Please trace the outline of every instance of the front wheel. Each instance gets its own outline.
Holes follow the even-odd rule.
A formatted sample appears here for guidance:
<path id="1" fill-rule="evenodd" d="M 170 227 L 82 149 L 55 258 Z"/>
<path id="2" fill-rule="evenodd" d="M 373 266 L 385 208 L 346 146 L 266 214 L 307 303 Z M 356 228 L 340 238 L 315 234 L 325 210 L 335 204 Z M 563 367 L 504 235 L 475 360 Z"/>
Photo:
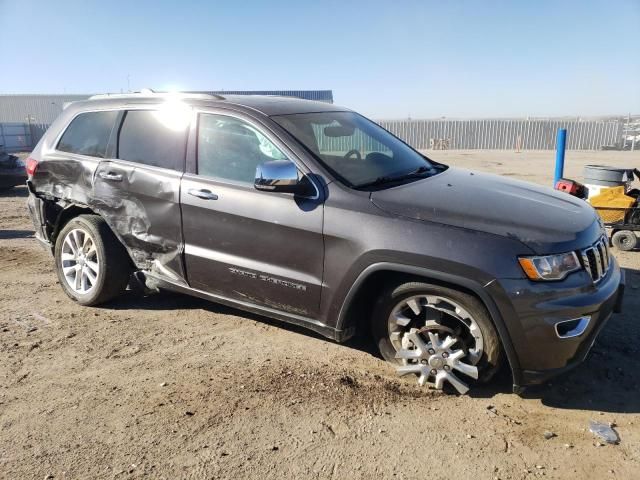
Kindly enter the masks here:
<path id="1" fill-rule="evenodd" d="M 487 311 L 481 302 L 469 294 L 445 287 L 424 283 L 412 282 L 389 288 L 381 295 L 375 307 L 372 328 L 373 337 L 383 358 L 396 366 L 399 375 L 416 374 L 420 385 L 431 383 L 439 390 L 447 383 L 463 394 L 467 392 L 471 383 L 489 381 L 500 367 L 502 353 L 499 338 Z"/>
<path id="2" fill-rule="evenodd" d="M 80 304 L 88 306 L 97 305 L 112 299 L 124 291 L 130 277 L 131 269 L 129 258 L 123 247 L 103 219 L 96 215 L 81 215 L 69 221 L 60 232 L 57 238 L 54 252 L 57 272 L 61 286 L 67 295 Z"/>

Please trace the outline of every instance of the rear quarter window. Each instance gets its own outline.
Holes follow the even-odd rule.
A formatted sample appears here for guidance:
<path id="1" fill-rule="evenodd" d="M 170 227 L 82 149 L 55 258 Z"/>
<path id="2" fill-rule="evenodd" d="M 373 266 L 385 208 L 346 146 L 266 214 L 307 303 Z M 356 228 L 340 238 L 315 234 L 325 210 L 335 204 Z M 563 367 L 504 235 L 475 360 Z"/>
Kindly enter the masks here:
<path id="1" fill-rule="evenodd" d="M 126 112 L 119 134 L 117 158 L 152 166 L 178 170 L 182 170 L 184 161 L 186 146 L 186 135 L 188 124 L 184 122 L 176 123 L 175 116 L 169 116 L 164 112 L 152 110 L 131 110 Z"/>
<path id="2" fill-rule="evenodd" d="M 89 112 L 80 114 L 74 118 L 63 134 L 57 146 L 57 150 L 72 153 L 86 155 L 101 158 L 105 157 L 110 135 L 116 119 L 118 115 L 118 111 L 103 111 L 101 112 Z"/>

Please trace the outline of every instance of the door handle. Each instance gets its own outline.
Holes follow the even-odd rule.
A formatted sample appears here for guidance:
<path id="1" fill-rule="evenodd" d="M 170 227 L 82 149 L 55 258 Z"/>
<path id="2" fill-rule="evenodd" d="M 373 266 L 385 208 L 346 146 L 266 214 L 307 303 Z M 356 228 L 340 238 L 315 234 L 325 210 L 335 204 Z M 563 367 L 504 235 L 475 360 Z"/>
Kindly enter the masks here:
<path id="1" fill-rule="evenodd" d="M 99 172 L 99 174 L 98 174 L 100 178 L 109 181 L 114 181 L 118 182 L 122 181 L 123 177 L 122 174 L 120 174 L 112 172 Z"/>
<path id="2" fill-rule="evenodd" d="M 209 190 L 203 189 L 193 189 L 193 188 L 188 190 L 188 194 L 205 200 L 217 200 L 219 196 L 213 193 Z"/>

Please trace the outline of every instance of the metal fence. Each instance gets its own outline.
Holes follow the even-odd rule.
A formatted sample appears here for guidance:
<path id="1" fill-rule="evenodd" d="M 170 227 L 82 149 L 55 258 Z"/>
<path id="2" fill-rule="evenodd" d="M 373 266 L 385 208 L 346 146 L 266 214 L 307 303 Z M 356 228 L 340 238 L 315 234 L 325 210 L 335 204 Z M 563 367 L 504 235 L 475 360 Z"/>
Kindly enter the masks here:
<path id="1" fill-rule="evenodd" d="M 65 103 L 86 99 L 90 95 L 0 95 L 0 148 L 10 152 L 31 150 L 39 140 L 49 126 L 62 110 Z"/>
<path id="2" fill-rule="evenodd" d="M 378 123 L 417 149 L 490 149 L 513 150 L 554 150 L 557 128 L 567 128 L 567 148 L 571 150 L 599 150 L 604 146 L 621 144 L 625 119 L 611 117 L 602 119 L 505 119 L 465 120 L 446 119 L 404 120 L 379 120 Z M 0 95 L 0 146 L 8 151 L 30 150 L 61 111 L 65 103 L 85 99 L 90 95 Z M 288 95 L 330 102 L 332 98 L 332 91 L 293 91 L 235 92 L 227 91 L 226 94 L 237 93 L 245 94 L 254 93 Z M 342 152 L 341 138 L 322 138 L 323 148 Z M 363 138 L 361 150 L 374 150 L 375 145 L 367 145 Z"/>
<path id="3" fill-rule="evenodd" d="M 522 119 L 449 120 L 379 120 L 379 124 L 418 150 L 437 149 L 549 150 L 555 149 L 557 129 L 566 128 L 568 132 L 567 148 L 571 150 L 599 150 L 604 146 L 619 144 L 622 137 L 624 121 L 620 119 L 596 120 Z M 315 129 L 322 151 L 344 152 L 354 147 L 353 138 L 329 137 L 323 136 L 322 127 L 317 125 Z M 378 142 L 356 130 L 356 143 L 362 151 L 380 151 L 381 146 Z"/>
<path id="4" fill-rule="evenodd" d="M 0 152 L 5 151 L 11 152 L 28 150 L 32 148 L 34 135 L 32 135 L 28 123 L 18 123 L 0 122 Z"/>
<path id="5" fill-rule="evenodd" d="M 567 128 L 567 148 L 571 150 L 598 150 L 607 145 L 613 145 L 620 141 L 624 121 L 620 119 L 594 120 L 534 119 L 447 120 L 380 120 L 379 124 L 417 149 L 486 149 L 509 150 L 550 150 L 555 148 L 557 129 Z"/>

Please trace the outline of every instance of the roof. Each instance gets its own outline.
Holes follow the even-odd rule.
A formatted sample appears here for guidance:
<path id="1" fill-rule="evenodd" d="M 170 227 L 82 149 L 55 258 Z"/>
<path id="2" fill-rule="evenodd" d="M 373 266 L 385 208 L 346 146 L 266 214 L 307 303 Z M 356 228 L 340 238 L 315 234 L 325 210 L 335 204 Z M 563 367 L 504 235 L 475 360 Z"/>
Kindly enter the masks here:
<path id="1" fill-rule="evenodd" d="M 227 95 L 195 93 L 175 93 L 177 94 L 145 92 L 146 93 L 103 95 L 96 95 L 87 100 L 73 103 L 74 109 L 85 110 L 97 105 L 101 107 L 123 107 L 134 104 L 147 104 L 151 105 L 161 103 L 168 99 L 175 98 L 193 105 L 206 106 L 225 105 L 240 107 L 240 109 L 256 111 L 268 116 L 329 111 L 345 111 L 349 109 L 324 102 L 307 100 L 291 97 L 286 97 L 255 95 Z"/>
<path id="2" fill-rule="evenodd" d="M 299 113 L 305 113 L 331 111 L 343 111 L 347 110 L 346 108 L 320 101 L 305 100 L 291 97 L 265 96 L 259 95 L 224 95 L 224 100 L 221 101 L 243 106 L 259 111 L 269 116 Z"/>

